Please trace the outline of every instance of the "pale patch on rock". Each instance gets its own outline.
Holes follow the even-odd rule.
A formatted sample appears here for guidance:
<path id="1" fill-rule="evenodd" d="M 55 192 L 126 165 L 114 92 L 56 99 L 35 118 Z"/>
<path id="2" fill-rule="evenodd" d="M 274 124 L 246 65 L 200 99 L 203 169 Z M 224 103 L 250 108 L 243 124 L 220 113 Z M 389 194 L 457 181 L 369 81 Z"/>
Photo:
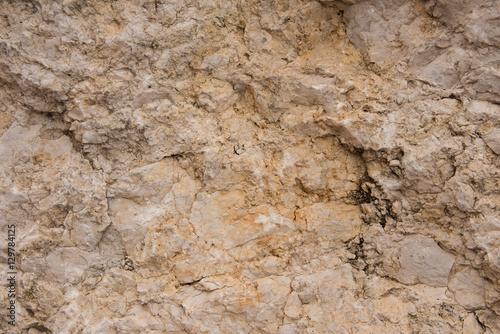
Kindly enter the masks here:
<path id="1" fill-rule="evenodd" d="M 500 155 L 500 129 L 496 129 L 488 132 L 483 136 L 483 139 L 488 146 L 498 155 Z"/>
<path id="2" fill-rule="evenodd" d="M 400 263 L 400 269 L 395 277 L 404 284 L 413 284 L 418 282 L 434 286 L 446 286 L 448 282 L 448 277 L 455 261 L 455 257 L 451 254 L 445 252 L 430 238 L 422 236 L 413 236 L 405 238 L 400 244 L 401 252 L 399 261 Z"/>
<path id="3" fill-rule="evenodd" d="M 485 295 L 486 291 L 492 285 L 487 280 L 481 277 L 477 271 L 471 268 L 464 268 L 459 270 L 450 277 L 449 288 L 453 293 L 457 301 L 465 308 L 472 311 L 486 307 Z"/>

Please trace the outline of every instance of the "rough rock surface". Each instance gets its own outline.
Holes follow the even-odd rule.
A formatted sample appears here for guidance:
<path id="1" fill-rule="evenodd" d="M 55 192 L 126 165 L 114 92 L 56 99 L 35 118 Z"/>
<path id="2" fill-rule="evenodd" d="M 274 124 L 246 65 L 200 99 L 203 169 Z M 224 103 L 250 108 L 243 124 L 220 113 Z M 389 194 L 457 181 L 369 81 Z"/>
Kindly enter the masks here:
<path id="1" fill-rule="evenodd" d="M 7 333 L 213 333 L 274 333 L 278 334 L 353 333 L 500 333 L 500 1 L 494 0 L 116 0 L 0 0 L 0 210 L 2 274 L 7 272 L 7 225 L 16 225 L 17 315 L 15 326 L 8 325 L 6 304 L 2 302 L 0 331 Z M 8 301 L 5 287 L 1 290 L 2 301 Z"/>

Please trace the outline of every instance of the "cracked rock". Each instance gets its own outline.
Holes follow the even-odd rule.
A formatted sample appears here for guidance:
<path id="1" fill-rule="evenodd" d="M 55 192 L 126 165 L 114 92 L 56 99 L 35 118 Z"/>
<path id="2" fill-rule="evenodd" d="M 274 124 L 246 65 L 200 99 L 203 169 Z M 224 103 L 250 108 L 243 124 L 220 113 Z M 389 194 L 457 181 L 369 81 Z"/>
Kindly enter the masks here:
<path id="1" fill-rule="evenodd" d="M 0 231 L 0 272 L 14 272 L 16 285 L 2 279 L 1 299 L 16 306 L 14 322 L 7 307 L 0 307 L 0 333 L 39 333 L 306 334 L 319 333 L 500 333 L 500 100 L 498 0 L 248 0 L 133 0 L 0 1 Z"/>

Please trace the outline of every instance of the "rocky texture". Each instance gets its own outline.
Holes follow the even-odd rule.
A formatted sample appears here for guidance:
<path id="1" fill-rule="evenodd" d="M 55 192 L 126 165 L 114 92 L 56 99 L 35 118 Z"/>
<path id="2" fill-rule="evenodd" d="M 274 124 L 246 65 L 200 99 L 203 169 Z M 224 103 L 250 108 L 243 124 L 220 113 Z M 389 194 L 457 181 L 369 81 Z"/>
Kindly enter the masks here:
<path id="1" fill-rule="evenodd" d="M 10 333 L 437 333 L 500 333 L 500 71 L 500 3 L 496 0 L 465 1 L 353 0 L 225 0 L 64 0 L 0 1 L 0 207 L 2 232 L 9 223 L 17 226 L 18 291 L 16 328 L 6 324 L 6 309 L 2 306 L 0 330 Z M 6 242 L 2 236 L 2 266 L 6 267 Z"/>

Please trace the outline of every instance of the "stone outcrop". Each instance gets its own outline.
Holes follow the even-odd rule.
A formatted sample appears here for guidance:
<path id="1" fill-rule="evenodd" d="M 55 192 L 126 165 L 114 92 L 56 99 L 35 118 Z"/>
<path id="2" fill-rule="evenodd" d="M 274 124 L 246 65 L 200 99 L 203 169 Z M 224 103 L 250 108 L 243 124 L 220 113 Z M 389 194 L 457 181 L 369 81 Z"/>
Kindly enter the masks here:
<path id="1" fill-rule="evenodd" d="M 7 272 L 8 255 L 7 226 L 16 225 L 16 323 L 9 325 L 7 305 L 0 309 L 2 333 L 221 333 L 281 334 L 334 333 L 500 333 L 500 21 L 499 0 L 249 0 L 60 0 L 0 1 L 0 210 L 2 274 Z M 2 288 L 2 301 L 11 300 Z"/>

